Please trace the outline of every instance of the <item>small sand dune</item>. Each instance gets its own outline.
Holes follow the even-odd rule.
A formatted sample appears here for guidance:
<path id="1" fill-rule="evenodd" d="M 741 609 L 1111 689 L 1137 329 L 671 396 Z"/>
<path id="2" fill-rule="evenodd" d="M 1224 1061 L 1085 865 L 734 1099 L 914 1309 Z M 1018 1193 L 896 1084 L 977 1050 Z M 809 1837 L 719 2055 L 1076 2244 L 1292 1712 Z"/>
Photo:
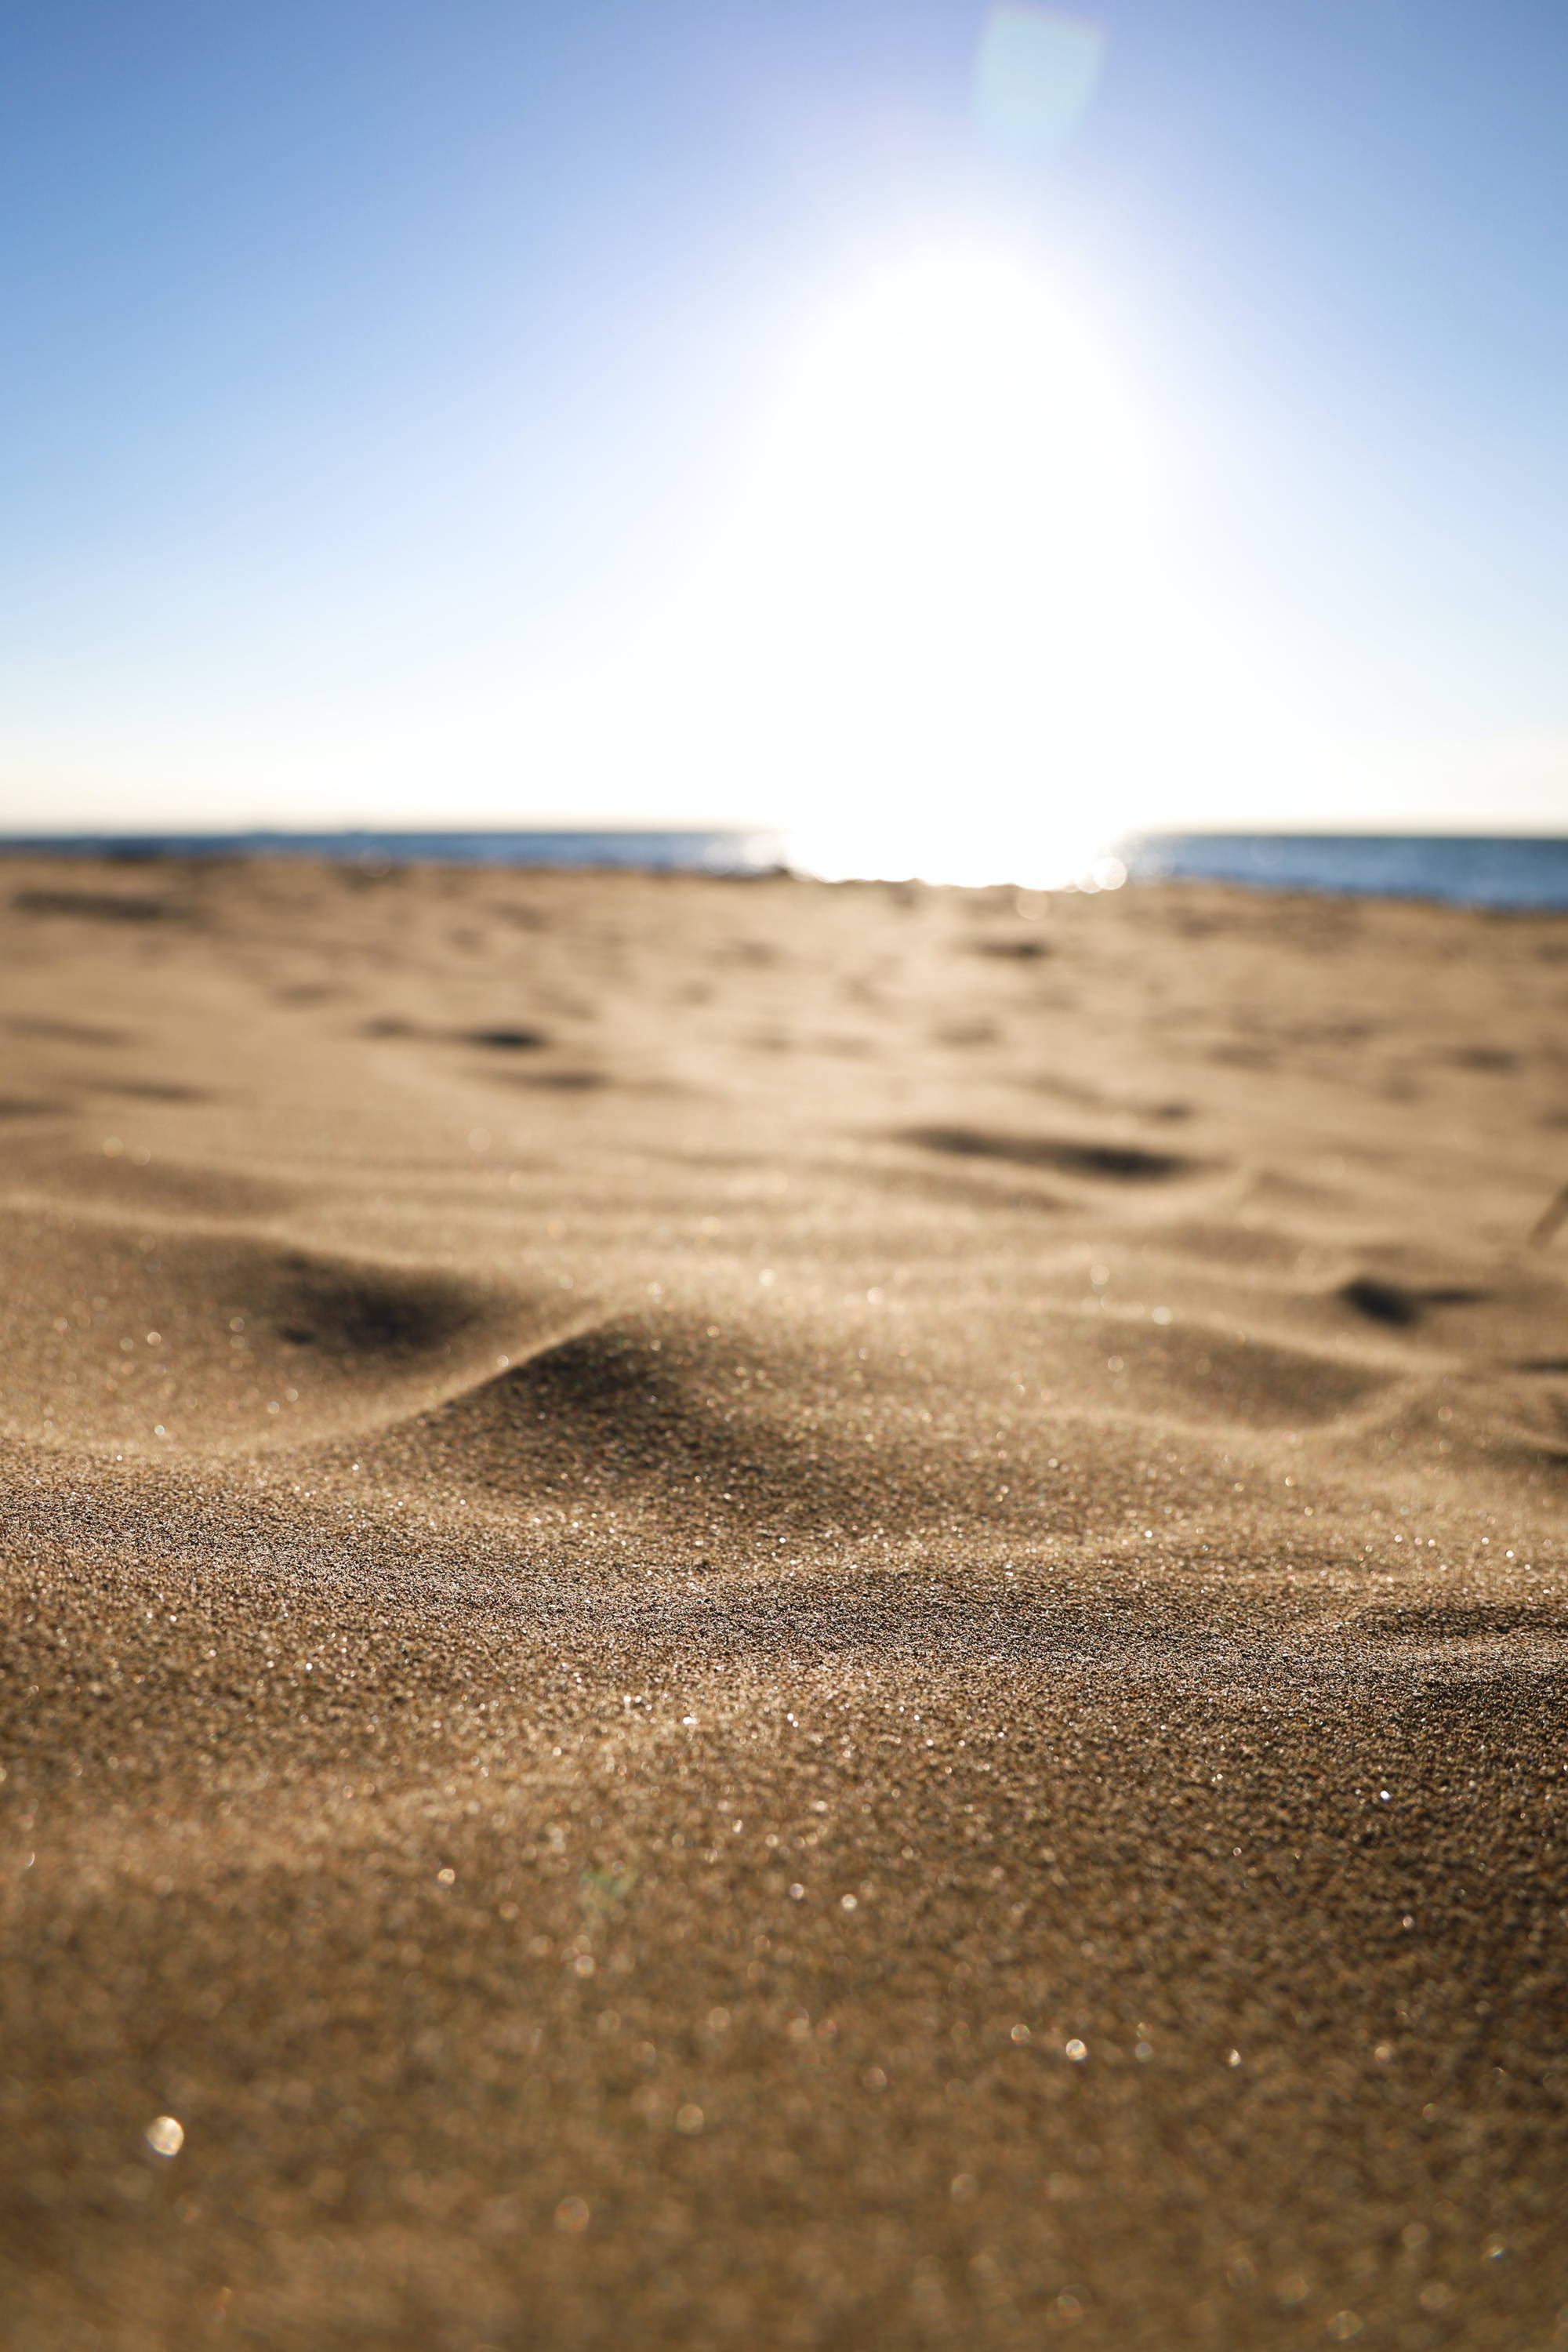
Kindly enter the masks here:
<path id="1" fill-rule="evenodd" d="M 75 1214 L 16 1211 L 0 1216 L 0 1269 L 40 1295 L 46 1285 L 61 1312 L 24 1320 L 8 1350 L 12 1376 L 5 1423 L 15 1435 L 132 1455 L 167 1451 L 180 1459 L 293 1444 L 384 1422 L 462 1387 L 490 1361 L 500 1334 L 514 1339 L 528 1318 L 517 1300 L 500 1302 L 477 1284 L 385 1262 L 366 1263 L 222 1231 L 184 1232 L 77 1210 Z"/>
<path id="2" fill-rule="evenodd" d="M 685 878 L 32 860 L 0 877 L 0 1452 L 7 1522 L 0 1622 L 0 2333 L 8 2352 L 790 2347 L 830 2352 L 1029 2352 L 1062 2338 L 1123 2352 L 1362 2343 L 1403 2352 L 1546 2352 L 1567 2342 L 1568 1241 L 1552 1219 L 1568 1168 L 1568 938 L 1562 919 L 1154 887 L 1100 899 Z"/>

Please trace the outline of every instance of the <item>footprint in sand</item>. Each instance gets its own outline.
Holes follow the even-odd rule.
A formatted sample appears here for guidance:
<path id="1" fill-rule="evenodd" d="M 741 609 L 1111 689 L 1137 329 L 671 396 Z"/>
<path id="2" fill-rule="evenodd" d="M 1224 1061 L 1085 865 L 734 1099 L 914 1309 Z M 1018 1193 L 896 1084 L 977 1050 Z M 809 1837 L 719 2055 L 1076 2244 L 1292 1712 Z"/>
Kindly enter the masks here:
<path id="1" fill-rule="evenodd" d="M 1337 1295 L 1345 1304 L 1371 1320 L 1394 1328 L 1412 1328 L 1423 1322 L 1432 1307 L 1479 1304 L 1489 1296 L 1485 1291 L 1461 1286 L 1413 1286 L 1365 1275 L 1342 1284 Z"/>
<path id="2" fill-rule="evenodd" d="M 28 915 L 121 923 L 142 923 L 184 919 L 186 910 L 167 899 L 146 895 L 61 888 L 25 888 L 13 894 L 12 906 L 17 911 Z"/>
<path id="3" fill-rule="evenodd" d="M 1217 1163 L 1194 1157 L 1119 1142 L 996 1131 L 955 1126 L 925 1126 L 901 1131 L 895 1139 L 950 1156 L 996 1160 L 1093 1181 L 1131 1184 L 1160 1183 L 1211 1172 Z"/>

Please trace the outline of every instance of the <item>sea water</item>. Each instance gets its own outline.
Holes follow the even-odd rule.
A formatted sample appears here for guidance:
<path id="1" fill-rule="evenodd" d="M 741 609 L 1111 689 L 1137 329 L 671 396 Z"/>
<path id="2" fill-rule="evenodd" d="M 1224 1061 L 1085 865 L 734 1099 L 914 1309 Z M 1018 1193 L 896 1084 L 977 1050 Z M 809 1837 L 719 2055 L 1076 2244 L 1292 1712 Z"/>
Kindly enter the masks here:
<path id="1" fill-rule="evenodd" d="M 1423 898 L 1508 908 L 1568 908 L 1568 836 L 1180 834 L 1134 835 L 1116 847 L 1130 881 L 1218 879 L 1265 888 Z"/>
<path id="2" fill-rule="evenodd" d="M 1425 898 L 1503 908 L 1568 908 L 1568 837 L 1175 833 L 1138 835 L 1110 845 L 1085 880 L 1174 881 L 1219 880 L 1263 888 Z M 106 856 L 129 861 L 163 857 L 323 857 L 377 869 L 417 862 L 510 868 L 612 868 L 744 876 L 780 871 L 789 864 L 787 835 L 764 828 L 649 829 L 280 832 L 0 837 L 0 851 Z"/>
<path id="3" fill-rule="evenodd" d="M 98 856 L 130 861 L 176 858 L 313 857 L 377 868 L 420 863 L 528 868 L 559 867 L 750 874 L 778 870 L 784 862 L 784 836 L 767 828 L 654 829 L 477 830 L 432 831 L 356 829 L 330 832 L 259 831 L 227 834 L 84 834 L 56 836 L 0 836 L 0 853 Z"/>

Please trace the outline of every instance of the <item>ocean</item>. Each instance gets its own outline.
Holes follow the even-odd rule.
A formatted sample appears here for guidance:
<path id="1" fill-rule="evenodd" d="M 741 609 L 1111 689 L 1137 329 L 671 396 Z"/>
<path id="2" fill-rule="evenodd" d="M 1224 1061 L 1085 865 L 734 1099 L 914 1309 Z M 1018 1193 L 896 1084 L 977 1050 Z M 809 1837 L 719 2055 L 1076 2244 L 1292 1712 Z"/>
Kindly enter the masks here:
<path id="1" fill-rule="evenodd" d="M 1229 881 L 1262 888 L 1422 898 L 1503 908 L 1568 908 L 1568 836 L 1389 835 L 1356 835 L 1149 834 L 1116 845 L 1130 881 L 1207 879 Z"/>
<path id="2" fill-rule="evenodd" d="M 641 830 L 473 830 L 434 831 L 354 829 L 331 832 L 258 831 L 228 834 L 83 834 L 0 837 L 0 854 L 39 853 L 106 856 L 131 862 L 164 858 L 318 857 L 374 868 L 421 863 L 510 867 L 630 868 L 638 870 L 752 874 L 778 870 L 784 862 L 784 835 L 769 829 L 650 829 Z"/>
<path id="3" fill-rule="evenodd" d="M 1568 837 L 1174 833 L 1138 835 L 1111 845 L 1097 869 L 1102 879 L 1120 864 L 1130 882 L 1221 880 L 1259 888 L 1421 898 L 1502 908 L 1568 908 Z M 745 876 L 778 871 L 788 865 L 787 836 L 781 831 L 761 828 L 704 829 L 275 832 L 0 836 L 0 852 L 97 855 L 132 862 L 163 857 L 319 856 L 354 862 L 370 868 L 424 862 L 508 867 L 604 867 Z"/>

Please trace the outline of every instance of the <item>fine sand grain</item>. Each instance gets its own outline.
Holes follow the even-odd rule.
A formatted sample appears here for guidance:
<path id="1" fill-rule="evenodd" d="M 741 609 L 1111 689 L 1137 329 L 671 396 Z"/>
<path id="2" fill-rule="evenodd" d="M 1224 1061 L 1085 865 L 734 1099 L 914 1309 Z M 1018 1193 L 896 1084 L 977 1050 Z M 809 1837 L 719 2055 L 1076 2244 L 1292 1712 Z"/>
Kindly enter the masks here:
<path id="1" fill-rule="evenodd" d="M 1186 887 L 1090 898 L 658 877 L 34 860 L 0 875 L 0 1307 L 5 1515 L 0 1741 L 0 2338 L 8 2352 L 393 2352 L 931 2347 L 1568 2347 L 1568 1238 L 1550 1214 L 1568 1171 L 1568 921 Z"/>

